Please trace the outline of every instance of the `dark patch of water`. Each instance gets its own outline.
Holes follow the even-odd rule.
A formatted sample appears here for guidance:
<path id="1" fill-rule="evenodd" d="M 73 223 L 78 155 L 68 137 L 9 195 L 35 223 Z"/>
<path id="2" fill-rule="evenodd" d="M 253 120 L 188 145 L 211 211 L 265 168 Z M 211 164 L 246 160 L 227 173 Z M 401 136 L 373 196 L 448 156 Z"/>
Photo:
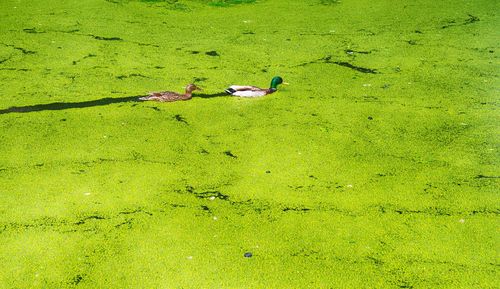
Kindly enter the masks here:
<path id="1" fill-rule="evenodd" d="M 193 77 L 193 82 L 202 82 L 206 80 L 208 80 L 208 78 L 204 77 L 195 77 L 194 79 Z"/>
<path id="2" fill-rule="evenodd" d="M 189 124 L 185 119 L 185 118 L 178 114 L 174 116 L 174 119 L 179 122 L 185 123 L 185 124 L 189 125 Z"/>
<path id="3" fill-rule="evenodd" d="M 323 5 L 332 5 L 339 4 L 340 2 L 340 0 L 322 0 L 319 2 Z"/>
<path id="4" fill-rule="evenodd" d="M 150 78 L 146 76 L 141 74 L 137 74 L 133 73 L 133 74 L 126 75 L 122 75 L 116 76 L 116 78 L 121 80 L 126 78 L 137 77 L 146 78 Z"/>
<path id="5" fill-rule="evenodd" d="M 296 65 L 293 67 L 306 66 L 312 64 L 322 63 L 339 65 L 340 66 L 346 67 L 359 72 L 373 74 L 378 74 L 379 72 L 375 69 L 368 68 L 357 66 L 354 65 L 348 62 L 338 61 L 334 61 L 332 60 L 332 56 L 327 56 L 320 59 L 308 62 L 303 63 L 298 65 Z"/>
<path id="6" fill-rule="evenodd" d="M 159 108 L 157 107 L 156 107 L 149 107 L 149 108 L 159 112 L 163 111 Z"/>
<path id="7" fill-rule="evenodd" d="M 0 60 L 0 64 L 1 64 L 13 58 L 11 57 L 7 57 L 9 58 L 2 59 Z"/>
<path id="8" fill-rule="evenodd" d="M 125 221 L 118 224 L 113 227 L 118 228 L 120 228 L 124 226 L 125 226 L 129 229 L 133 228 L 132 227 L 132 221 L 135 219 L 129 219 Z"/>
<path id="9" fill-rule="evenodd" d="M 306 248 L 303 248 L 298 251 L 290 253 L 290 256 L 297 257 L 311 257 L 316 256 L 316 259 L 318 259 L 317 257 L 319 253 L 319 251 L 314 250 Z"/>
<path id="10" fill-rule="evenodd" d="M 81 59 L 73 61 L 72 64 L 75 65 L 82 61 L 83 60 L 89 58 L 97 57 L 97 55 L 93 54 L 89 54 L 85 56 Z"/>
<path id="11" fill-rule="evenodd" d="M 284 212 L 292 211 L 299 212 L 306 212 L 311 210 L 310 208 L 302 207 L 286 207 L 281 210 Z"/>
<path id="12" fill-rule="evenodd" d="M 218 199 L 226 201 L 229 201 L 229 196 L 224 194 L 217 190 L 211 190 L 199 192 L 197 192 L 195 188 L 189 185 L 187 185 L 184 190 L 176 190 L 176 192 L 181 193 L 187 193 L 193 195 L 197 198 L 202 199 L 209 199 L 211 200 Z"/>
<path id="13" fill-rule="evenodd" d="M 119 37 L 105 37 L 93 35 L 88 35 L 97 40 L 110 41 L 123 41 L 123 39 Z"/>
<path id="14" fill-rule="evenodd" d="M 208 3 L 208 4 L 212 6 L 221 7 L 228 7 L 233 5 L 244 4 L 249 4 L 254 3 L 257 1 L 255 0 L 223 0 L 215 1 L 213 0 Z"/>
<path id="15" fill-rule="evenodd" d="M 202 205 L 200 206 L 203 211 L 211 212 L 211 210 L 208 206 L 204 205 Z"/>
<path id="16" fill-rule="evenodd" d="M 132 210 L 128 211 L 122 211 L 117 214 L 124 215 L 136 214 L 141 213 L 146 214 L 150 216 L 154 215 L 152 213 L 139 208 L 139 209 Z"/>
<path id="17" fill-rule="evenodd" d="M 345 67 L 352 69 L 359 72 L 365 73 L 376 74 L 378 73 L 377 70 L 363 67 L 353 65 L 353 64 L 347 62 L 337 61 L 332 61 L 331 59 L 332 57 L 331 56 L 327 56 L 322 59 L 320 59 L 324 61 L 324 63 L 330 63 Z"/>
<path id="18" fill-rule="evenodd" d="M 37 52 L 29 50 L 22 47 L 18 47 L 14 45 L 7 44 L 3 44 L 4 46 L 13 48 L 14 49 L 20 51 L 24 54 L 27 55 L 34 54 Z"/>
<path id="19" fill-rule="evenodd" d="M 83 280 L 83 276 L 79 274 L 74 277 L 72 279 L 70 283 L 70 284 L 77 285 Z"/>
<path id="20" fill-rule="evenodd" d="M 225 200 L 229 200 L 229 196 L 221 193 L 220 191 L 215 191 L 215 190 L 213 191 L 206 191 L 198 193 L 195 193 L 196 197 L 202 199 L 216 199 Z"/>
<path id="21" fill-rule="evenodd" d="M 86 217 L 82 219 L 75 223 L 75 225 L 80 225 L 84 224 L 89 220 L 101 220 L 105 219 L 104 217 L 96 215 L 92 216 Z"/>
<path id="22" fill-rule="evenodd" d="M 500 176 L 490 176 L 479 174 L 481 175 L 478 175 L 474 178 L 479 179 L 496 179 L 500 178 Z"/>
<path id="23" fill-rule="evenodd" d="M 384 265 L 384 262 L 381 260 L 375 257 L 371 256 L 367 256 L 366 259 L 373 263 L 376 266 L 380 266 Z"/>
<path id="24" fill-rule="evenodd" d="M 346 54 L 352 55 L 353 54 L 369 54 L 372 52 L 370 51 L 358 51 L 350 49 L 345 49 L 347 50 L 344 50 Z"/>
<path id="25" fill-rule="evenodd" d="M 398 280 L 398 285 L 397 283 L 398 288 L 414 288 L 413 285 L 411 285 L 408 281 L 404 280 Z"/>
<path id="26" fill-rule="evenodd" d="M 204 53 L 207 55 L 212 56 L 216 57 L 214 56 L 221 56 L 216 52 L 218 51 L 209 51 Z"/>
<path id="27" fill-rule="evenodd" d="M 452 27 L 467 25 L 472 24 L 476 22 L 479 22 L 480 20 L 479 18 L 473 15 L 469 14 L 467 15 L 469 16 L 467 19 L 457 23 L 457 21 L 455 20 L 449 20 L 447 24 L 442 26 L 441 28 L 444 29 Z"/>
<path id="28" fill-rule="evenodd" d="M 224 151 L 223 153 L 228 156 L 232 158 L 239 158 L 235 155 L 230 151 Z"/>
<path id="29" fill-rule="evenodd" d="M 46 33 L 45 31 L 41 31 L 36 29 L 37 28 L 26 28 L 22 30 L 25 31 L 23 32 L 30 33 L 38 34 L 41 33 Z"/>

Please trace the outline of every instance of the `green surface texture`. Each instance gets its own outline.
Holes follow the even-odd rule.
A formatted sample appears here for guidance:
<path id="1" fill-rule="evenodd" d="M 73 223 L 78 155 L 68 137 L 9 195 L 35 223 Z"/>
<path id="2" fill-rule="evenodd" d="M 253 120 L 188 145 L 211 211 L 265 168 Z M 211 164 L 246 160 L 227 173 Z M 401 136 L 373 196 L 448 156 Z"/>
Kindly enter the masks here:
<path id="1" fill-rule="evenodd" d="M 220 0 L 141 0 L 1 0 L 0 5 L 0 288 L 499 288 L 500 137 L 499 90 L 500 2 L 493 0 L 379 0 Z M 219 94 L 231 84 L 267 87 L 272 77 L 278 75 L 291 85 L 280 85 L 276 93 L 260 98 L 246 99 Z M 138 97 L 157 90 L 182 91 L 189 82 L 204 88 L 189 101 L 165 103 L 136 101 Z"/>

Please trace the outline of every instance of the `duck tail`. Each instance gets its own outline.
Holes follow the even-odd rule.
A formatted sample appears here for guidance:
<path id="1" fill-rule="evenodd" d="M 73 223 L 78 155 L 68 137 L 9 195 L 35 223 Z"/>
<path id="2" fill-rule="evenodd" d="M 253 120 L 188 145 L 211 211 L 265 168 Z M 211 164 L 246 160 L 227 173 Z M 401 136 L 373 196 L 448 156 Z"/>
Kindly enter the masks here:
<path id="1" fill-rule="evenodd" d="M 230 87 L 228 88 L 224 91 L 228 94 L 232 94 L 231 95 L 236 92 L 236 90 Z"/>

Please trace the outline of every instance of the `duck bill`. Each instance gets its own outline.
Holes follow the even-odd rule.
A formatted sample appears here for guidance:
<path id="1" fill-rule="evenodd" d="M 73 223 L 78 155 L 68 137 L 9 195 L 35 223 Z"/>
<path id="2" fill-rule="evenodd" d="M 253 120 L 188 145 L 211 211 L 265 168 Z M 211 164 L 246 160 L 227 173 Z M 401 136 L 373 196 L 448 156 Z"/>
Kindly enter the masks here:
<path id="1" fill-rule="evenodd" d="M 289 85 L 291 83 L 286 82 L 282 82 L 283 85 Z"/>

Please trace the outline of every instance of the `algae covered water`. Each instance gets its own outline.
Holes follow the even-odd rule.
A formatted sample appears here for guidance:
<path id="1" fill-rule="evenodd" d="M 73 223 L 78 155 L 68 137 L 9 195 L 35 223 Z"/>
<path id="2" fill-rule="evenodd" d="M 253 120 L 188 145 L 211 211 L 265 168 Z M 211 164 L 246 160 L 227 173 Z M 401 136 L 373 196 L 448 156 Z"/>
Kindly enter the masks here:
<path id="1" fill-rule="evenodd" d="M 496 288 L 498 279 L 499 147 L 498 127 L 499 3 L 491 0 L 429 1 L 374 1 L 194 0 L 144 1 L 122 0 L 45 1 L 3 0 L 0 9 L 0 288 Z M 246 99 L 224 95 L 223 90 L 232 84 L 266 86 L 275 75 L 291 83 L 262 98 Z M 191 82 L 204 89 L 190 100 L 167 103 L 136 101 L 150 91 L 181 91 Z"/>

